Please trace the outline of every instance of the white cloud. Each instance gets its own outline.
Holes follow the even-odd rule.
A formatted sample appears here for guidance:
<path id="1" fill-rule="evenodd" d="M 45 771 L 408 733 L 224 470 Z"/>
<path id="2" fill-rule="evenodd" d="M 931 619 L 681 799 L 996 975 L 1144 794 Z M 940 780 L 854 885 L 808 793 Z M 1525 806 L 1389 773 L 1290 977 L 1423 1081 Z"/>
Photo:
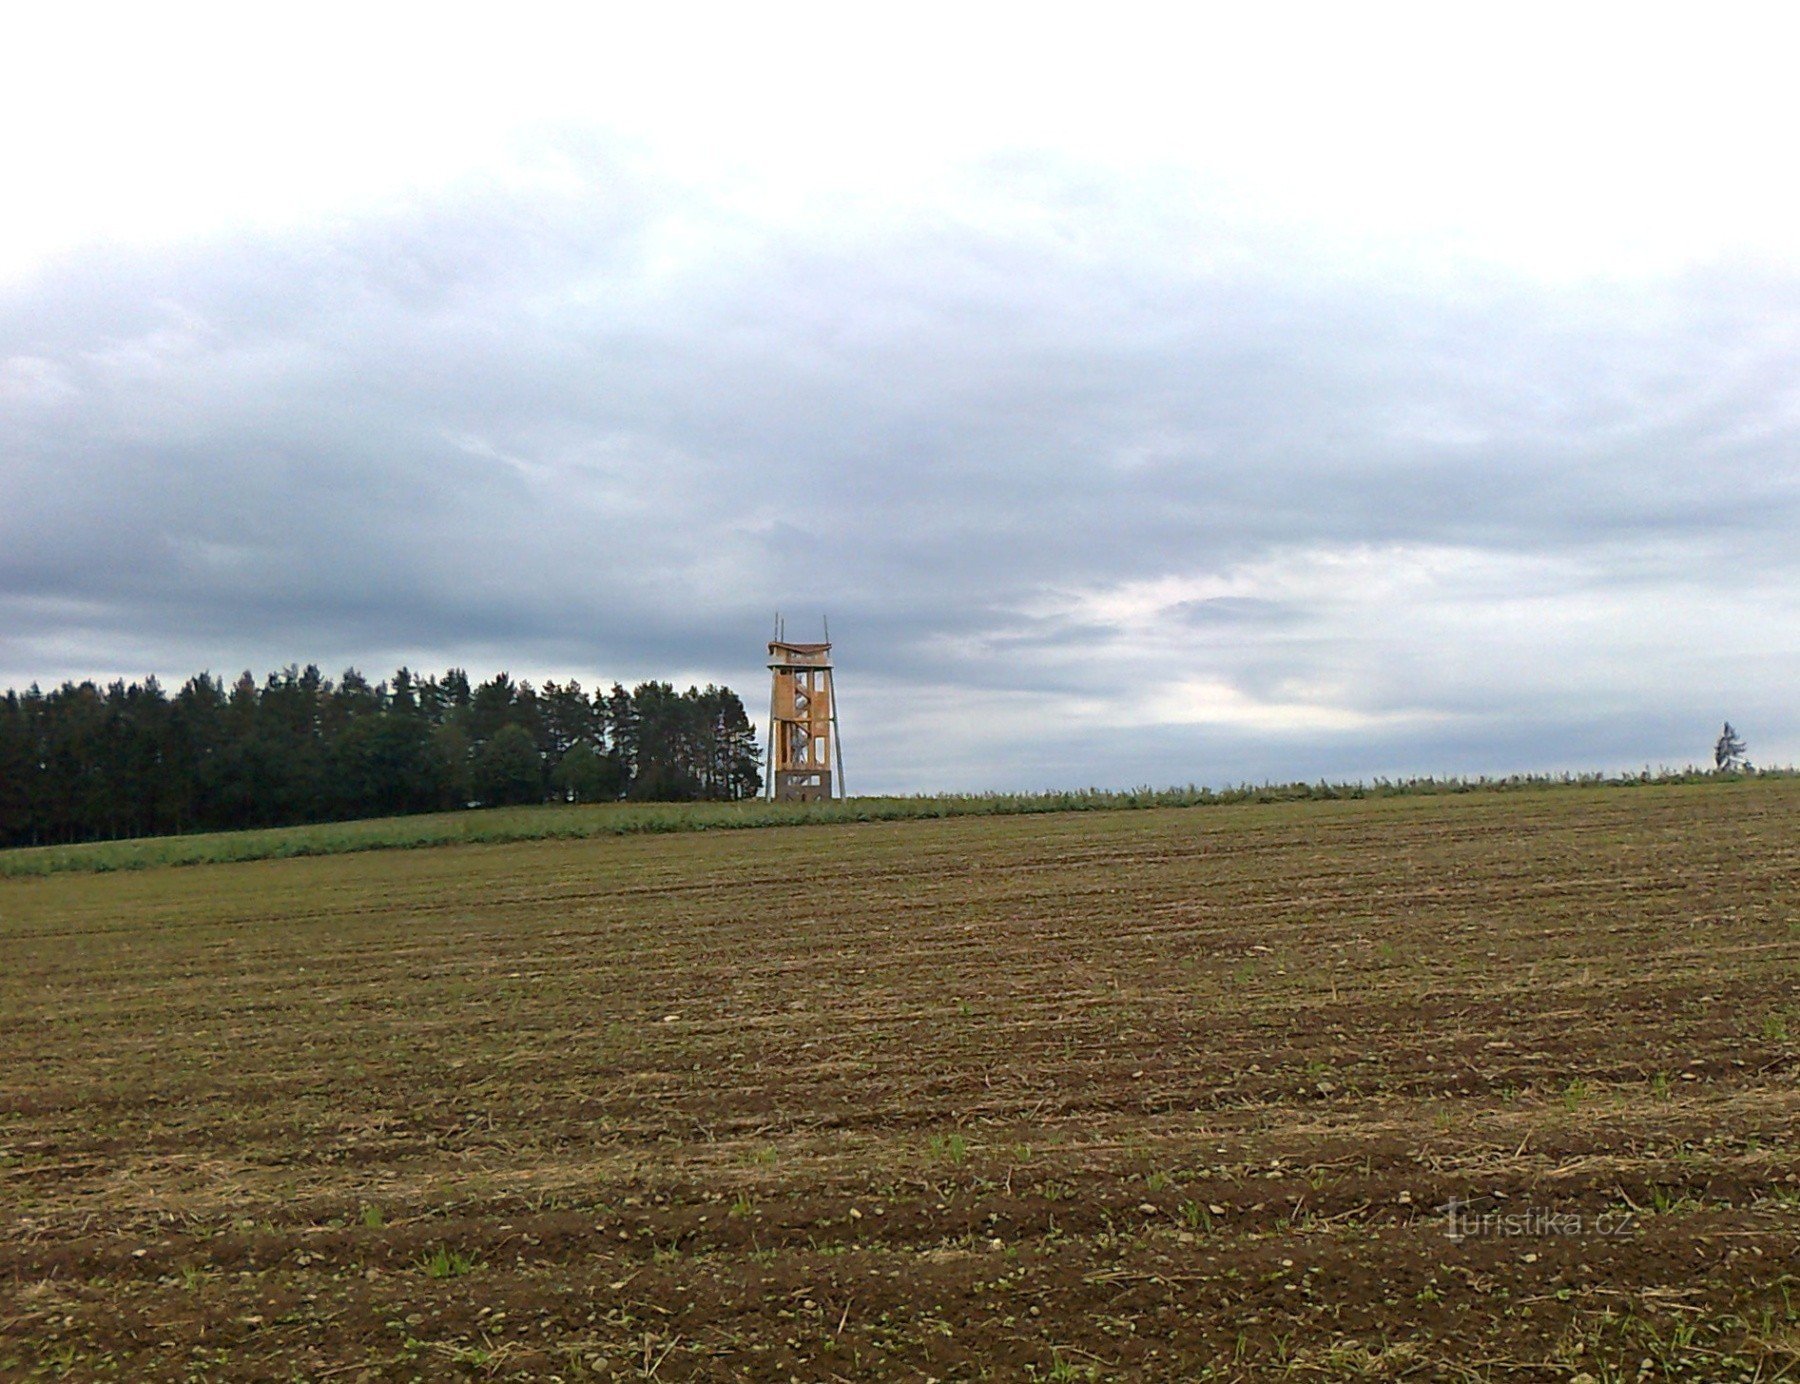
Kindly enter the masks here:
<path id="1" fill-rule="evenodd" d="M 1622 714 L 1672 695 L 1729 704 L 1733 696 L 1761 697 L 1768 663 L 1800 643 L 1800 601 L 1791 580 L 1714 567 L 1704 546 L 1674 539 L 1652 571 L 1631 579 L 1632 557 L 1609 552 L 1537 554 L 1409 544 L 1279 549 L 1262 558 L 1220 570 L 1121 583 L 1046 599 L 1029 614 L 1065 624 L 1071 633 L 1044 655 L 1045 663 L 1103 668 L 1114 723 L 1247 727 L 1274 734 L 1436 727 L 1569 705 Z"/>
<path id="2" fill-rule="evenodd" d="M 20 56 L 0 96 L 0 122 L 29 136 L 6 143 L 0 172 L 10 194 L 0 271 L 17 273 L 78 243 L 137 245 L 245 228 L 315 229 L 338 217 L 394 209 L 458 186 L 508 190 L 582 187 L 557 142 L 577 131 L 608 139 L 663 175 L 719 196 L 741 222 L 783 229 L 967 216 L 976 227 L 1018 235 L 1016 213 L 971 195 L 965 172 L 1032 150 L 1132 177 L 1139 193 L 1307 243 L 1311 253 L 1410 278 L 1477 260 L 1548 276 L 1644 274 L 1743 250 L 1793 264 L 1800 194 L 1785 177 L 1791 54 L 1800 19 L 1781 7 L 1755 7 L 1703 25 L 1686 12 L 1622 6 L 1111 7 L 1106 15 L 1034 5 L 783 8 L 522 6 L 506 12 L 448 6 L 116 6 L 38 9 L 12 18 L 8 47 Z M 1042 233 L 1063 235 L 1102 208 L 1043 208 Z"/>
<path id="3" fill-rule="evenodd" d="M 15 408 L 50 408 L 67 403 L 77 397 L 80 391 L 70 378 L 69 372 L 60 362 L 38 356 L 20 355 L 0 361 L 0 400 Z"/>

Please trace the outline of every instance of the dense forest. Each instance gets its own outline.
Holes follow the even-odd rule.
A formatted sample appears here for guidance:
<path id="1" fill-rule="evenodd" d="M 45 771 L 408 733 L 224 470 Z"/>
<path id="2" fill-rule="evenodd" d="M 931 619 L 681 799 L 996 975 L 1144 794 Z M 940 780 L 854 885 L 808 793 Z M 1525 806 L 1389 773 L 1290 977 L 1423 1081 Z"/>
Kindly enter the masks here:
<path id="1" fill-rule="evenodd" d="M 736 693 L 714 685 L 681 693 L 662 681 L 587 693 L 574 681 L 535 688 L 504 673 L 476 686 L 461 669 L 423 680 L 406 669 L 373 685 L 354 669 L 332 682 L 312 666 L 271 674 L 261 685 L 247 672 L 232 685 L 202 673 L 170 697 L 155 679 L 100 688 L 90 681 L 0 698 L 0 846 L 56 843 L 549 801 L 733 799 L 755 795 L 761 787 L 757 739 Z"/>

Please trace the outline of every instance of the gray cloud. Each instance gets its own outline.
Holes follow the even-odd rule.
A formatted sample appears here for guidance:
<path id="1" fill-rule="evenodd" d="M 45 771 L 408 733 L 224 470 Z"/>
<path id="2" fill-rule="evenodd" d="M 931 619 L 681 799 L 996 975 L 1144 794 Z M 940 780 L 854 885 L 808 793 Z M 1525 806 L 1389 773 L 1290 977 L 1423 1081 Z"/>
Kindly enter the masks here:
<path id="1" fill-rule="evenodd" d="M 1036 158 L 978 168 L 952 210 L 769 224 L 625 166 L 594 146 L 570 146 L 585 178 L 578 191 L 465 189 L 376 218 L 158 251 L 76 253 L 0 293 L 0 681 L 317 661 L 383 670 L 399 660 L 630 679 L 651 674 L 725 679 L 759 701 L 759 643 L 777 606 L 806 621 L 826 604 L 845 653 L 845 712 L 862 718 L 863 787 L 1105 782 L 1619 764 L 1697 755 L 1719 714 L 1765 716 L 1763 744 L 1792 755 L 1794 656 L 1800 285 L 1767 269 L 1725 264 L 1660 280 L 1543 284 L 1475 271 L 1408 275 L 1215 216 L 1200 193 Z M 919 733 L 905 706 L 957 686 L 995 718 L 993 745 Z M 1185 680 L 1198 685 L 1191 714 L 1143 691 Z"/>

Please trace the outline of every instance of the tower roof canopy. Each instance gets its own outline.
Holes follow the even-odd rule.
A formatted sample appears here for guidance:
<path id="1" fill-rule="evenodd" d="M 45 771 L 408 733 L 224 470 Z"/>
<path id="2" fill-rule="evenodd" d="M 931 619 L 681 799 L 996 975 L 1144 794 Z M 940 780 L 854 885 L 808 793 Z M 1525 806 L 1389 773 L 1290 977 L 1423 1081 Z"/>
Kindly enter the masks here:
<path id="1" fill-rule="evenodd" d="M 812 664 L 820 664 L 826 661 L 832 646 L 828 643 L 802 643 L 782 641 L 771 641 L 768 647 L 771 658 L 783 662 L 803 661 Z"/>

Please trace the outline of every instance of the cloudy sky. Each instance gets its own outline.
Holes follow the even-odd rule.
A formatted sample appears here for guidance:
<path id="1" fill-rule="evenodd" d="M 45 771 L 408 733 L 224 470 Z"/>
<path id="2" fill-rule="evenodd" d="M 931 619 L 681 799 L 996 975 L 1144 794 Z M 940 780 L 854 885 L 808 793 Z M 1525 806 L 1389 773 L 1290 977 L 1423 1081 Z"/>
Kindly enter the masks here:
<path id="1" fill-rule="evenodd" d="M 838 644 L 847 766 L 853 791 L 1108 785 L 1683 764 L 1704 757 L 1727 715 L 1765 763 L 1800 759 L 1800 183 L 1792 177 L 1797 22 L 1775 7 L 983 6 L 333 8 L 44 6 L 8 21 L 0 148 L 0 685 L 314 663 L 608 680 L 722 681 L 763 702 L 762 644 L 778 608 L 798 635 L 827 613 Z"/>

